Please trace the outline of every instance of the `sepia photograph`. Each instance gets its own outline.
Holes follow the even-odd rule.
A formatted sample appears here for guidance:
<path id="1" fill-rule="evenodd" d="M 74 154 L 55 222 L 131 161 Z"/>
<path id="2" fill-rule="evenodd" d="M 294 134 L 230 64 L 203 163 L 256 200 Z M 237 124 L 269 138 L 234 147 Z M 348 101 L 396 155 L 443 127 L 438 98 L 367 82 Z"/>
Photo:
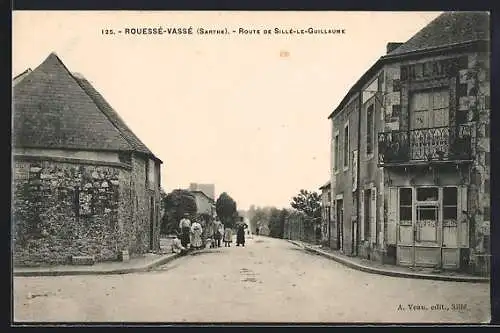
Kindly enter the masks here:
<path id="1" fill-rule="evenodd" d="M 212 324 L 487 324 L 491 322 L 490 163 L 490 12 L 476 11 L 45 11 L 13 10 L 12 15 L 12 130 L 11 215 L 12 325 L 119 323 Z"/>

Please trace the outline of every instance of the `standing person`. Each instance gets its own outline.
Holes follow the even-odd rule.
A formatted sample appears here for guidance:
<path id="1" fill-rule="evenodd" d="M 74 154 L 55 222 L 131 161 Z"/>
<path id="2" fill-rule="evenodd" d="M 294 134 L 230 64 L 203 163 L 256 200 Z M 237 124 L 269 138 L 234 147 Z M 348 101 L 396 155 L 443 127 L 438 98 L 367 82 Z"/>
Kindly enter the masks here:
<path id="1" fill-rule="evenodd" d="M 233 231 L 232 230 L 230 227 L 225 227 L 224 232 L 224 236 L 223 240 L 225 244 L 225 247 L 230 247 L 230 245 L 232 242 Z"/>
<path id="2" fill-rule="evenodd" d="M 244 248 L 245 244 L 245 230 L 248 226 L 244 222 L 237 224 L 237 235 L 236 246 L 242 245 Z"/>
<path id="3" fill-rule="evenodd" d="M 180 220 L 179 227 L 181 235 L 181 243 L 183 247 L 188 248 L 189 248 L 190 240 L 191 221 L 190 221 L 188 213 L 183 213 L 184 217 Z"/>
<path id="4" fill-rule="evenodd" d="M 258 237 L 259 233 L 259 227 L 257 227 L 256 230 L 256 234 Z"/>
<path id="5" fill-rule="evenodd" d="M 221 247 L 221 240 L 224 234 L 224 227 L 221 221 L 217 218 L 214 224 L 214 235 L 215 243 L 216 247 Z"/>
<path id="6" fill-rule="evenodd" d="M 207 223 L 207 229 L 206 227 L 207 235 L 207 243 L 209 243 L 211 249 L 215 247 L 215 239 L 214 241 L 216 229 L 215 228 L 215 224 L 213 221 L 209 220 Z"/>
<path id="7" fill-rule="evenodd" d="M 201 224 L 197 221 L 196 221 L 191 225 L 192 241 L 192 247 L 196 249 L 200 249 L 201 248 L 203 244 L 202 239 L 202 234 L 203 230 Z"/>

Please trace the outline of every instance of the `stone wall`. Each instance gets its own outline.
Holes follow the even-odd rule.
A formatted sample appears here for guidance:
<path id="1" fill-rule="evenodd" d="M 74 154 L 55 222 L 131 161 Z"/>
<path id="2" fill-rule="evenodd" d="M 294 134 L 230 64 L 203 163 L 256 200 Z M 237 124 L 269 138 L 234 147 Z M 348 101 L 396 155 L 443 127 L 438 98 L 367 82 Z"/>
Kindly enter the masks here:
<path id="1" fill-rule="evenodd" d="M 132 197 L 132 214 L 131 222 L 126 231 L 129 235 L 125 238 L 129 240 L 127 246 L 130 252 L 140 254 L 148 252 L 151 250 L 155 251 L 159 250 L 160 212 L 160 196 L 159 177 L 155 178 L 155 184 L 152 188 L 148 188 L 146 175 L 147 171 L 146 166 L 149 161 L 141 155 L 137 154 L 132 157 L 132 175 L 130 185 Z M 153 201 L 153 206 L 151 206 L 151 198 Z M 150 220 L 153 214 L 153 221 Z"/>
<path id="2" fill-rule="evenodd" d="M 120 184 L 128 178 L 129 171 L 116 166 L 83 165 L 42 160 L 16 160 L 14 164 L 12 237 L 14 265 L 59 264 L 69 263 L 71 256 L 84 255 L 94 255 L 98 261 L 112 260 L 117 258 L 120 235 L 120 226 L 127 223 L 123 219 L 129 203 L 126 197 L 121 197 Z"/>
<path id="3" fill-rule="evenodd" d="M 467 112 L 467 120 L 475 122 L 475 137 L 473 150 L 474 158 L 471 175 L 471 183 L 468 194 L 469 202 L 468 210 L 471 215 L 474 226 L 471 237 L 471 253 L 470 257 L 471 267 L 475 272 L 487 274 L 490 270 L 489 263 L 491 251 L 490 246 L 490 173 L 490 78 L 490 72 L 489 53 L 477 53 L 468 55 L 468 68 L 460 72 L 459 84 L 464 88 L 459 90 L 459 110 Z"/>

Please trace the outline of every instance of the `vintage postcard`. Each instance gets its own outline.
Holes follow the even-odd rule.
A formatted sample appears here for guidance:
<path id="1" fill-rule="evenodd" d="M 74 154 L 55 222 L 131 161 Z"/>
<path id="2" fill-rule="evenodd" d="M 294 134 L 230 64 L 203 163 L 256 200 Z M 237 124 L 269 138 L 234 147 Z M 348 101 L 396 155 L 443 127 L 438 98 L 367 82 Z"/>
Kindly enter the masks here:
<path id="1" fill-rule="evenodd" d="M 490 323 L 490 13 L 482 12 L 254 11 L 13 11 L 12 210 L 13 324 L 46 323 L 354 323 Z"/>

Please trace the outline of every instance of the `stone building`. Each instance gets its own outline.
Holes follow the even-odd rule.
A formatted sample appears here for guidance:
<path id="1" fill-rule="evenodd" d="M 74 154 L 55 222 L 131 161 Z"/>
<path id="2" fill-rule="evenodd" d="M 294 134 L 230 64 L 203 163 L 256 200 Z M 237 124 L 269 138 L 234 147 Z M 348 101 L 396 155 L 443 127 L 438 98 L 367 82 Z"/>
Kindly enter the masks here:
<path id="1" fill-rule="evenodd" d="M 85 78 L 69 71 L 56 54 L 52 53 L 43 63 L 33 70 L 23 73 L 23 78 L 15 77 L 13 84 L 13 169 L 12 242 L 14 265 L 60 264 L 67 263 L 75 256 L 94 257 L 96 261 L 105 261 L 118 259 L 120 253 L 127 249 L 132 256 L 159 250 L 160 190 L 160 166 L 162 162 L 131 131 L 116 112 Z"/>
<path id="2" fill-rule="evenodd" d="M 213 218 L 215 218 L 215 201 L 204 192 L 199 190 L 193 190 L 195 191 L 190 191 L 195 199 L 196 200 L 197 212 L 198 215 L 204 214 Z"/>
<path id="3" fill-rule="evenodd" d="M 490 171 L 489 125 L 490 101 L 490 64 L 489 14 L 484 12 L 447 12 L 442 14 L 404 43 L 388 43 L 386 53 L 352 87 L 336 109 L 329 115 L 332 125 L 331 167 L 332 209 L 335 229 L 331 241 L 334 246 L 348 254 L 401 265 L 482 272 L 489 271 Z"/>

